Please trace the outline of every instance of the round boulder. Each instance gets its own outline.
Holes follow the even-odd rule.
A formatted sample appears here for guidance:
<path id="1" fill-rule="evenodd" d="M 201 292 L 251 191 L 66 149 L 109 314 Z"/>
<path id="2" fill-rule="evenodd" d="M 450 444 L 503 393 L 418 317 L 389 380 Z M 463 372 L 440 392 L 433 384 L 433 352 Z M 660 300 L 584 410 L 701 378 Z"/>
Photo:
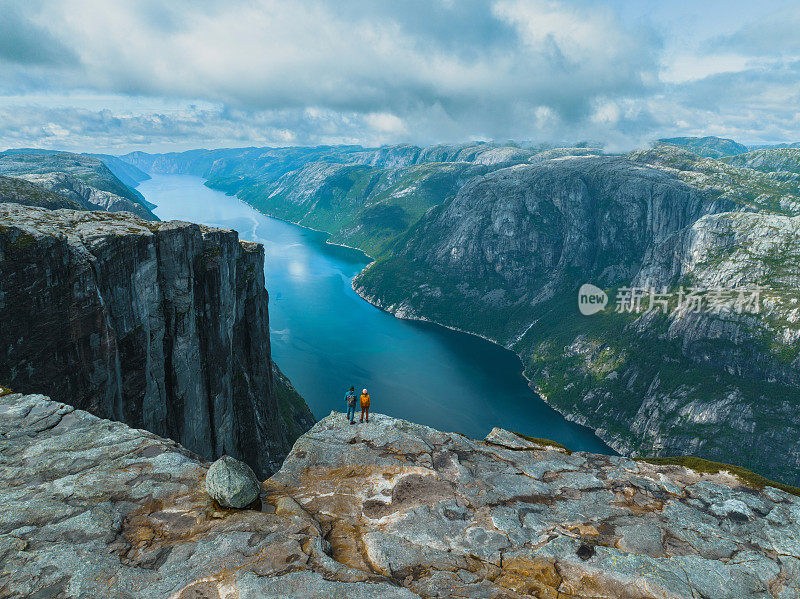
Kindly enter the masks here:
<path id="1" fill-rule="evenodd" d="M 207 493 L 222 506 L 230 508 L 245 508 L 259 497 L 260 484 L 252 469 L 246 464 L 229 456 L 223 456 L 212 464 L 206 475 L 205 481 Z"/>

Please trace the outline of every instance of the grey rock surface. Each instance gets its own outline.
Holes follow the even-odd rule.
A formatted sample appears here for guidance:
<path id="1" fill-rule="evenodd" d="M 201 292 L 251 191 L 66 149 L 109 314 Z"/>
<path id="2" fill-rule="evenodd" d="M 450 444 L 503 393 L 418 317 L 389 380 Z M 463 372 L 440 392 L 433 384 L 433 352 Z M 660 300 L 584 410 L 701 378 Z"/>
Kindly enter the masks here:
<path id="1" fill-rule="evenodd" d="M 247 462 L 261 477 L 275 470 L 298 433 L 280 421 L 270 353 L 267 292 L 264 287 L 264 250 L 260 244 L 240 242 L 236 232 L 178 222 L 154 223 L 123 213 L 56 211 L 0 203 L 0 343 L 6 348 L 0 357 L 0 381 L 18 391 L 42 391 L 82 409 L 169 437 L 210 460 L 227 454 Z M 310 412 L 296 401 L 292 413 L 301 416 L 303 431 Z"/>
<path id="2" fill-rule="evenodd" d="M 0 203 L 14 203 L 51 209 L 67 208 L 80 210 L 85 207 L 78 201 L 53 192 L 33 182 L 19 178 L 0 176 Z"/>
<path id="3" fill-rule="evenodd" d="M 800 530 L 800 498 L 769 487 L 761 491 L 747 487 L 729 474 L 704 475 L 678 466 L 655 466 L 627 458 L 568 452 L 542 446 L 497 428 L 482 442 L 377 414 L 368 426 L 350 427 L 342 414 L 333 413 L 298 440 L 280 471 L 265 483 L 268 498 L 290 496 L 325 530 L 335 560 L 392 578 L 423 597 L 726 597 L 800 597 L 798 573 L 800 547 L 794 540 Z"/>
<path id="4" fill-rule="evenodd" d="M 239 597 L 390 598 L 432 597 L 543 598 L 791 598 L 800 596 L 800 498 L 772 488 L 752 489 L 729 474 L 703 475 L 681 467 L 655 466 L 625 458 L 552 450 L 497 429 L 483 442 L 376 414 L 368 426 L 350 427 L 342 413 L 331 414 L 298 440 L 281 470 L 263 484 L 262 510 L 226 510 L 214 505 L 202 484 L 210 465 L 177 444 L 36 395 L 0 396 L 0 586 L 5 597 L 171 597 L 182 599 Z"/>
<path id="5" fill-rule="evenodd" d="M 329 546 L 315 521 L 307 515 L 283 513 L 268 505 L 264 511 L 220 509 L 206 494 L 203 483 L 209 464 L 174 442 L 114 421 L 103 420 L 42 396 L 11 394 L 0 398 L 0 596 L 17 599 L 36 597 L 142 599 L 163 598 L 187 599 L 240 597 L 361 598 L 406 598 L 416 596 L 387 578 L 348 567 L 329 558 Z"/>
<path id="6" fill-rule="evenodd" d="M 779 148 L 761 149 L 728 158 L 725 162 L 736 166 L 745 167 L 765 172 L 778 173 L 785 173 L 800 174 L 800 147 L 796 146 L 791 148 Z"/>
<path id="7" fill-rule="evenodd" d="M 244 463 L 229 456 L 223 456 L 213 463 L 206 474 L 205 483 L 207 493 L 223 507 L 234 508 L 243 508 L 254 502 L 259 497 L 259 482 L 251 468 Z"/>
<path id="8" fill-rule="evenodd" d="M 57 173 L 18 175 L 23 179 L 38 185 L 49 191 L 53 192 L 77 204 L 84 209 L 94 211 L 99 210 L 111 212 L 127 211 L 147 220 L 158 220 L 147 207 L 139 203 L 110 192 L 97 189 L 86 184 L 72 175 L 65 173 L 55 172 Z"/>

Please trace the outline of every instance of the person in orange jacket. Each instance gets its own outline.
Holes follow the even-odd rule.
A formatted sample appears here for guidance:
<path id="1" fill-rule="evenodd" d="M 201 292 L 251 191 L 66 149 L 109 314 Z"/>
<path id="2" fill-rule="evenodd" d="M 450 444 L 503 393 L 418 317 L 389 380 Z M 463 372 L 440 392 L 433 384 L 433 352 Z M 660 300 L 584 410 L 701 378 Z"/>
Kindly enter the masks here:
<path id="1" fill-rule="evenodd" d="M 361 422 L 363 423 L 366 416 L 366 422 L 369 422 L 369 411 L 371 398 L 366 388 L 363 389 L 360 397 L 361 415 Z"/>

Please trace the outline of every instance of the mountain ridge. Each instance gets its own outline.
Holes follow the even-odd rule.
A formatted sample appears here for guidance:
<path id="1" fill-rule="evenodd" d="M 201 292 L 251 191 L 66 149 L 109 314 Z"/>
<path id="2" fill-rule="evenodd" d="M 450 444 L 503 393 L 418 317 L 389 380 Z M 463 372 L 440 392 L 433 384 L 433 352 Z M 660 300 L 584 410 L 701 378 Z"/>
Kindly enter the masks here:
<path id="1" fill-rule="evenodd" d="M 104 162 L 92 155 L 40 150 L 19 149 L 0 152 L 0 175 L 25 179 L 68 198 L 71 202 L 63 207 L 73 207 L 73 203 L 86 210 L 119 211 L 128 211 L 148 220 L 158 220 L 150 210 L 151 206 L 146 202 L 141 194 L 118 178 Z M 135 185 L 137 181 L 129 175 L 137 169 L 110 156 L 109 161 L 121 175 Z M 14 196 L 6 195 L 2 201 L 24 201 L 31 205 L 35 194 Z"/>

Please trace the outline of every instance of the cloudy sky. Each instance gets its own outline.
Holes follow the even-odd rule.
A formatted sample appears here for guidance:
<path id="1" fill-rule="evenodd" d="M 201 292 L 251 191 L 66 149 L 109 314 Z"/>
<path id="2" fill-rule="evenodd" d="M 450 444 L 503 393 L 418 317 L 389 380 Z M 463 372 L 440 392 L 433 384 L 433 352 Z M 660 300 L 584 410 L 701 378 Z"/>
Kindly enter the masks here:
<path id="1" fill-rule="evenodd" d="M 155 151 L 255 145 L 434 143 L 482 139 L 545 142 L 600 141 L 612 150 L 640 146 L 658 137 L 678 135 L 720 135 L 746 142 L 800 141 L 800 2 L 789 0 L 610 0 L 606 1 L 486 0 L 0 0 L 0 147 L 34 147 L 119 152 L 140 149 Z"/>

